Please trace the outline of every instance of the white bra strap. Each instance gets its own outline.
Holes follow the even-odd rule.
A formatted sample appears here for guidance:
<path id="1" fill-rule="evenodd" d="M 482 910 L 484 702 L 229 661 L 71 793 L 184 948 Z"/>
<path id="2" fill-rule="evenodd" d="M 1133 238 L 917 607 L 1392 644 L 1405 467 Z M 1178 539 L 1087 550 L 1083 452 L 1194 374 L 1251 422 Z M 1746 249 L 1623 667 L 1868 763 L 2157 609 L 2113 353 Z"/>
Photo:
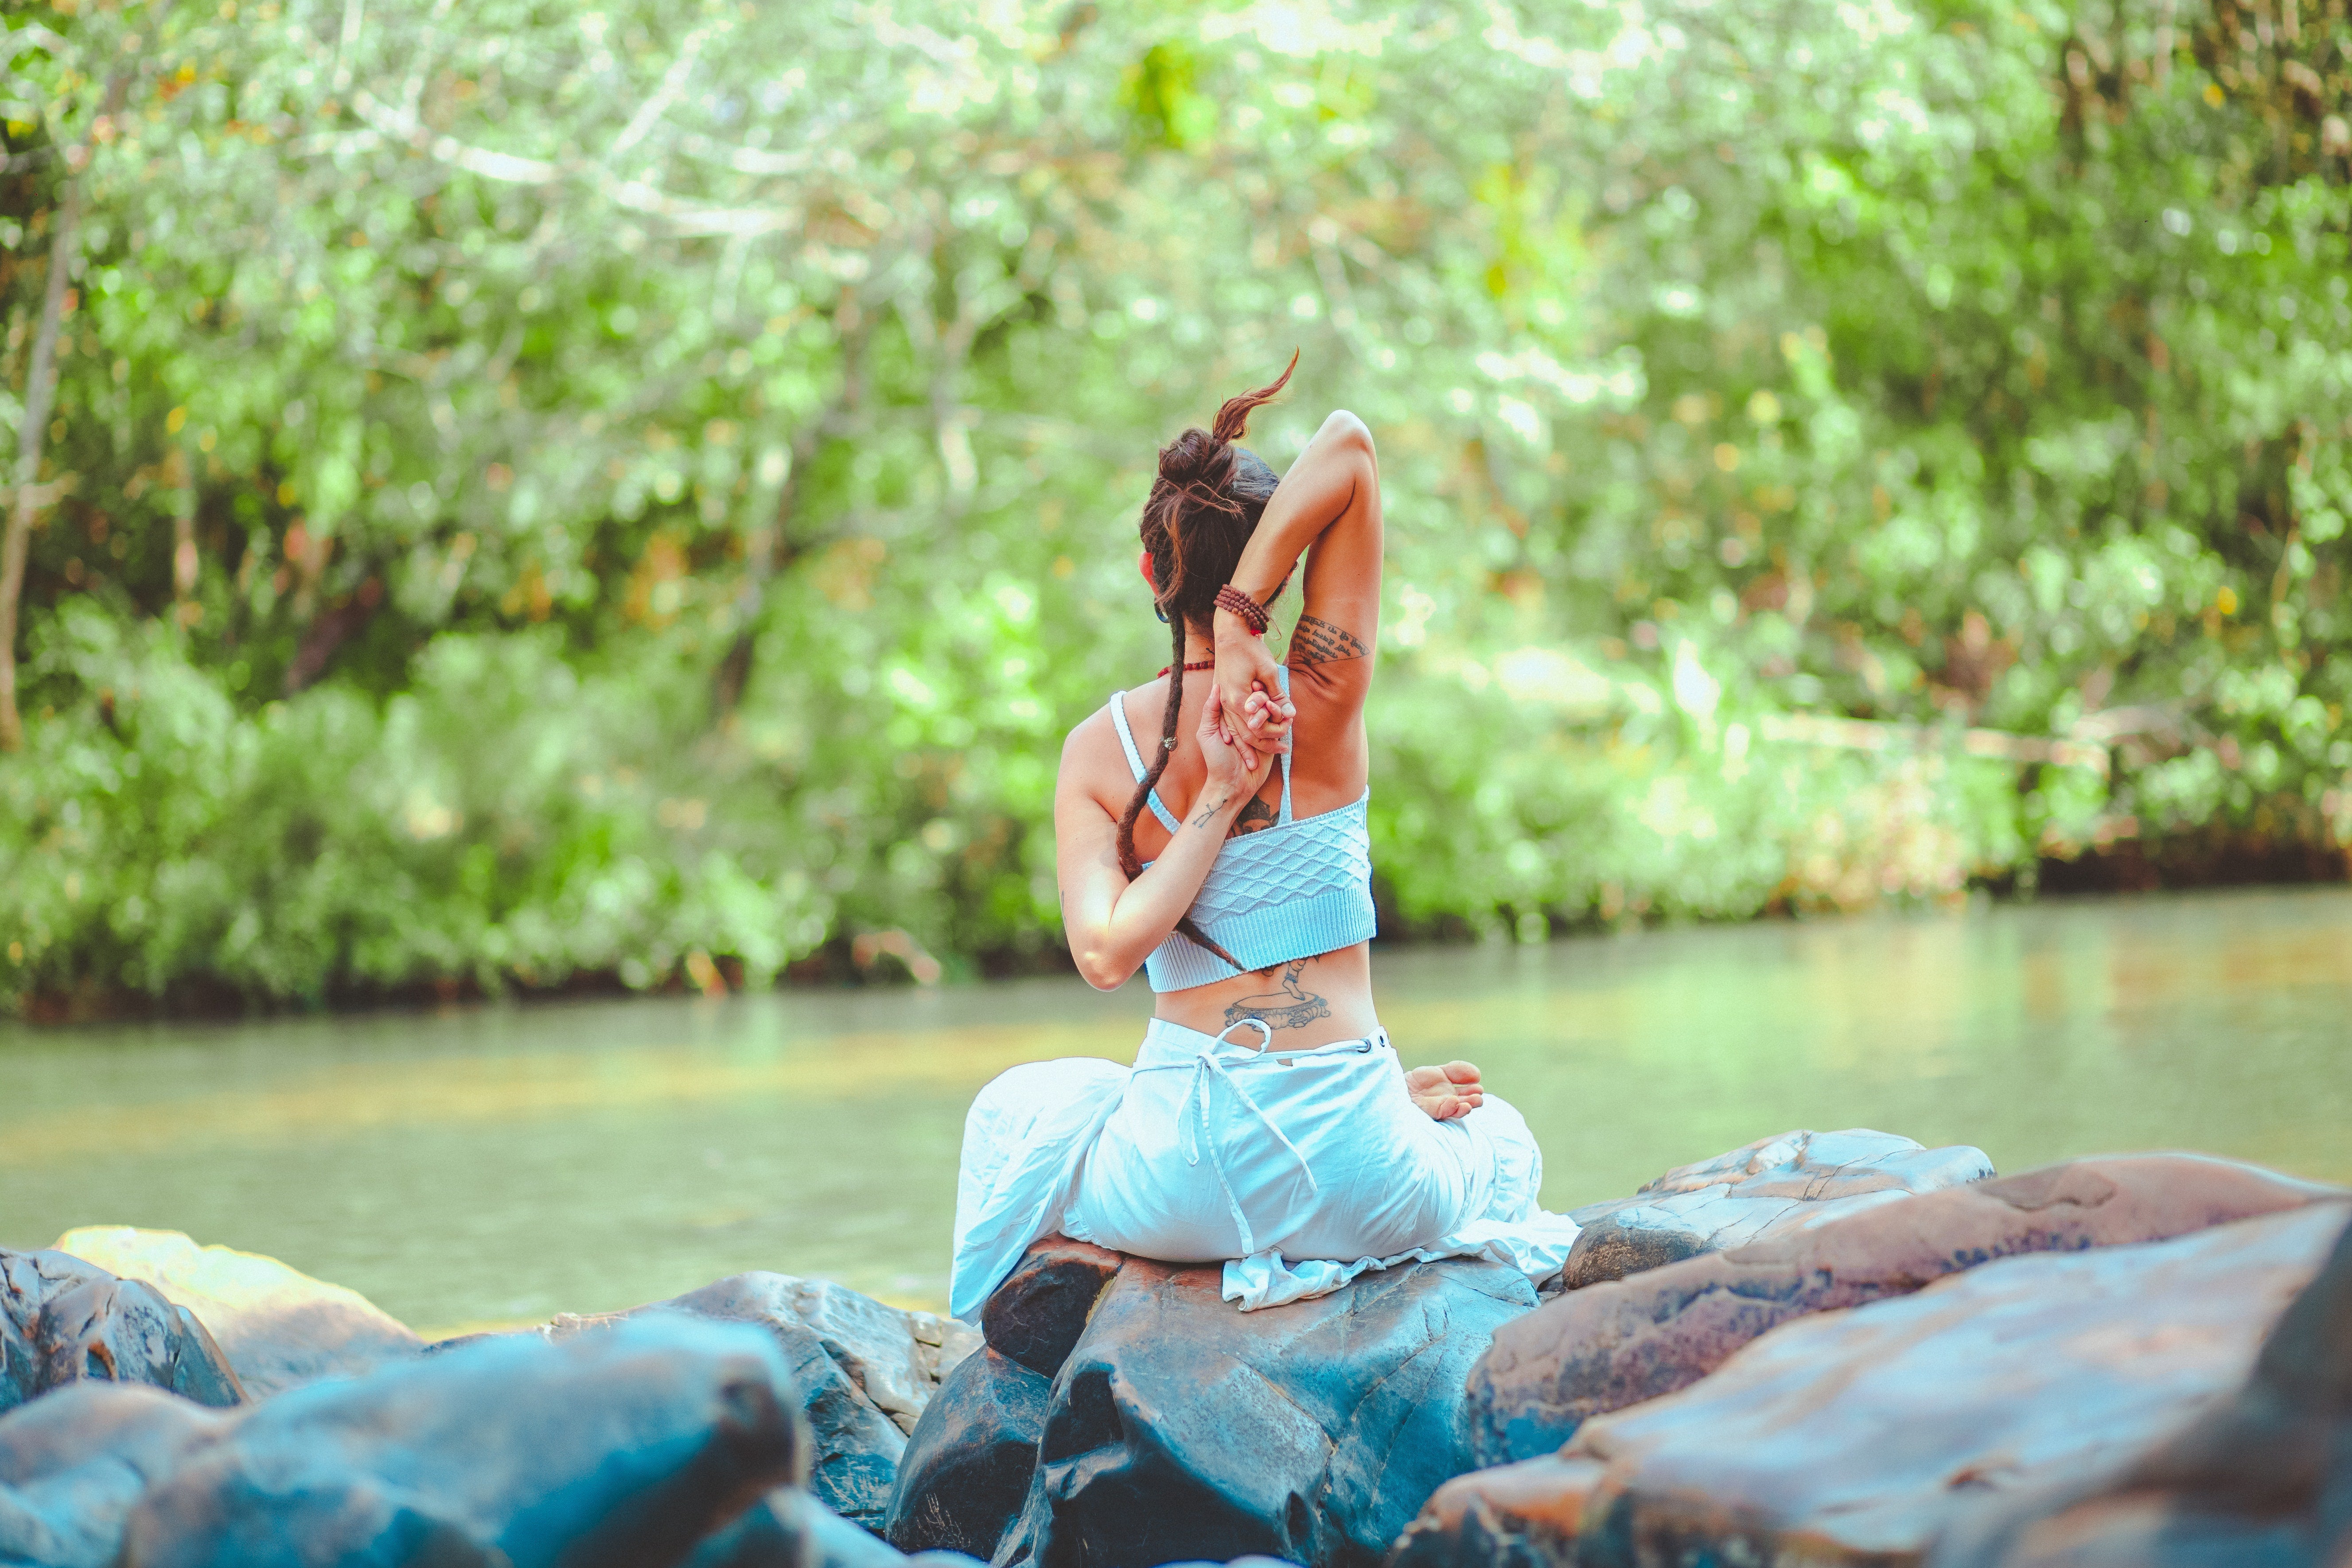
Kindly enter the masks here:
<path id="1" fill-rule="evenodd" d="M 1135 742 L 1124 711 L 1124 690 L 1111 695 L 1108 706 L 1114 725 L 1134 777 L 1139 784 L 1147 776 L 1147 770 Z M 1181 822 L 1163 805 L 1155 788 L 1148 796 L 1148 803 L 1154 815 L 1171 834 L 1179 829 Z"/>
<path id="2" fill-rule="evenodd" d="M 1135 780 L 1139 783 L 1145 778 L 1147 771 L 1134 741 L 1124 710 L 1124 691 L 1115 691 L 1109 699 L 1108 709 L 1117 732 Z"/>
<path id="3" fill-rule="evenodd" d="M 1293 821 L 1291 757 L 1287 752 L 1277 757 L 1277 764 L 1281 771 L 1283 782 L 1277 818 L 1277 824 L 1287 824 Z M 1287 698 L 1290 689 L 1290 669 L 1286 664 L 1277 666 L 1277 678 L 1284 696 Z M 1295 724 L 1294 721 L 1294 748 L 1295 744 Z"/>

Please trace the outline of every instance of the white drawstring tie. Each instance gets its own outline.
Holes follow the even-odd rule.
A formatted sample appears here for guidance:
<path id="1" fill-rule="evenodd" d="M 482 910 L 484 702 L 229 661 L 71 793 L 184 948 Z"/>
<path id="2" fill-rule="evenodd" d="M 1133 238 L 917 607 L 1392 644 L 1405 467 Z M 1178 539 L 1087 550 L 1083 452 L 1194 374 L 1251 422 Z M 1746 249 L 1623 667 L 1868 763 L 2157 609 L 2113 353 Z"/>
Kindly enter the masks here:
<path id="1" fill-rule="evenodd" d="M 1311 1207 L 1320 1192 L 1309 1163 L 1282 1130 L 1252 1098 L 1219 1055 L 1220 1047 L 1235 1045 L 1226 1037 L 1233 1027 L 1254 1025 L 1262 1035 L 1261 1054 L 1273 1047 L 1273 1030 L 1262 1018 L 1249 1016 L 1230 1024 L 1187 1062 L 1136 1068 L 1136 1072 L 1192 1069 L 1192 1079 L 1178 1113 L 1182 1131 L 1181 1152 L 1189 1166 L 1198 1166 L 1204 1147 L 1237 1229 L 1243 1257 L 1258 1251 L 1256 1235 L 1230 1181 L 1213 1129 L 1210 1125 L 1211 1079 L 1219 1079 L 1279 1143 L 1296 1163 L 1307 1186 L 1307 1206 Z"/>

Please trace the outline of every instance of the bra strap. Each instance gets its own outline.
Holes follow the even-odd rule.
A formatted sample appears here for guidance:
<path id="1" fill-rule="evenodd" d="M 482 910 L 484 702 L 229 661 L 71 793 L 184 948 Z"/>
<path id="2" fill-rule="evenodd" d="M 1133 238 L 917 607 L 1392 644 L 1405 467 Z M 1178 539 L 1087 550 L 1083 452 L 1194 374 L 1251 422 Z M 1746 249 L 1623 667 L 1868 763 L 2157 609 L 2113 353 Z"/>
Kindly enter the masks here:
<path id="1" fill-rule="evenodd" d="M 1112 693 L 1108 708 L 1135 780 L 1140 784 L 1147 775 L 1147 770 L 1134 739 L 1124 711 L 1124 690 Z M 1154 789 L 1148 796 L 1148 804 L 1155 816 L 1172 835 L 1181 826 L 1180 819 L 1168 810 Z M 1286 781 L 1286 812 L 1287 807 L 1287 784 Z"/>
<path id="2" fill-rule="evenodd" d="M 1277 818 L 1278 825 L 1293 822 L 1291 755 L 1285 752 L 1277 757 L 1277 765 L 1281 771 L 1283 782 Z M 1290 670 L 1286 665 L 1277 665 L 1277 677 L 1283 694 L 1286 699 L 1290 690 Z M 1294 721 L 1294 749 L 1296 743 Z"/>

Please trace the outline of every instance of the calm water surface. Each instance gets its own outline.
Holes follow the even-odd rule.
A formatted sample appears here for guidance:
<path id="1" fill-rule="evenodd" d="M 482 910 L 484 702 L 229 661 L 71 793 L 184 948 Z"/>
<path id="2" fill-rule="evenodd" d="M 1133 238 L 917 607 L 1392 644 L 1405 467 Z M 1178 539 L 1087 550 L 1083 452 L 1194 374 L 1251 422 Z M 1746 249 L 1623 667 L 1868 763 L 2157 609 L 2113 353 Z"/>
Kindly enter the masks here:
<path id="1" fill-rule="evenodd" d="M 617 1001 L 219 1024 L 0 1032 L 0 1246 L 37 1247 L 84 1223 L 159 1226 L 284 1258 L 428 1330 L 626 1307 L 751 1268 L 824 1276 L 910 1306 L 942 1302 L 961 1118 L 975 1089 L 1009 1064 L 1063 1054 L 1130 1058 L 1150 998 L 1139 984 L 1106 997 L 1072 980 L 933 991 Z M 2085 1152 L 2187 1145 L 2352 1183 L 2352 889 L 2314 889 L 2035 905 L 1944 916 L 1694 930 L 1513 948 L 1419 949 L 1377 961 L 1381 1011 L 1408 1064 L 1468 1056 L 1526 1112 L 1547 1151 L 1547 1205 L 1560 1208 L 1626 1193 L 1662 1170 L 1786 1128 L 1873 1126 L 1934 1142 L 1975 1142 L 2008 1171 Z"/>

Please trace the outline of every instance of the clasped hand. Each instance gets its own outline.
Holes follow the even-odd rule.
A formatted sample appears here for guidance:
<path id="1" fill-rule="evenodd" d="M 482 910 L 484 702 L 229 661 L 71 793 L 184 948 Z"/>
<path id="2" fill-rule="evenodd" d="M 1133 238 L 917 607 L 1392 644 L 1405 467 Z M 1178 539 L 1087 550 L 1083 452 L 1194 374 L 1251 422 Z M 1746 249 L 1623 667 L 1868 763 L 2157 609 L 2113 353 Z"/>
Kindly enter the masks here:
<path id="1" fill-rule="evenodd" d="M 1282 691 L 1278 667 L 1262 639 L 1254 636 L 1218 638 L 1213 693 L 1203 713 L 1203 731 L 1213 722 L 1219 741 L 1239 752 L 1250 773 L 1261 776 L 1274 756 L 1290 752 L 1295 705 Z"/>

